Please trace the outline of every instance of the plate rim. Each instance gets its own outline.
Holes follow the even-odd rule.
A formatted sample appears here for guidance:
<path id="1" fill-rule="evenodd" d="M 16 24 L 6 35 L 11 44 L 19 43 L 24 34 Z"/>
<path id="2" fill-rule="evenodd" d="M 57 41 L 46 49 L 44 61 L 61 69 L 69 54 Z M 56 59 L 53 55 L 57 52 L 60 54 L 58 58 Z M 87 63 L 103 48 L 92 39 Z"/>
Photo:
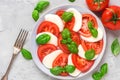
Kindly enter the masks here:
<path id="1" fill-rule="evenodd" d="M 94 14 L 96 13 L 94 13 L 88 9 L 79 5 L 69 4 L 63 4 L 65 5 L 60 5 L 53 8 L 51 8 L 47 11 L 42 14 L 39 18 L 37 22 L 36 22 L 32 31 L 31 37 L 30 40 L 31 38 L 30 44 L 31 42 L 31 48 L 30 49 L 32 53 L 33 61 L 40 71 L 41 71 L 47 75 L 48 75 L 53 78 L 66 80 L 67 79 L 75 79 L 83 77 L 91 73 L 98 65 L 98 63 L 99 65 L 102 60 L 103 56 L 105 52 L 106 46 L 106 40 L 107 42 L 106 37 L 106 33 L 105 29 L 101 21 L 98 17 L 98 16 Z M 73 6 L 70 8 L 79 7 L 86 10 L 96 18 L 98 25 L 102 25 L 100 28 L 102 28 L 104 34 L 103 39 L 104 43 L 103 44 L 103 48 L 99 56 L 98 55 L 98 59 L 95 59 L 97 60 L 97 64 L 96 61 L 95 62 L 91 68 L 90 70 L 89 70 L 81 76 L 79 75 L 75 77 L 69 76 L 69 77 L 55 76 L 50 73 L 51 74 L 49 74 L 44 71 L 47 71 L 40 68 L 41 66 L 38 65 L 38 59 L 36 62 L 36 59 L 34 58 L 36 58 L 34 54 L 33 48 L 32 45 L 34 41 L 35 43 L 35 39 L 32 39 L 34 35 L 33 35 L 35 32 L 37 28 L 40 23 L 41 19 L 42 18 L 47 14 L 53 10 L 57 9 L 58 11 L 58 8 L 66 7 L 67 6 L 68 7 Z M 44 69 L 45 67 L 48 71 L 48 69 L 41 63 L 43 65 L 42 68 L 44 66 Z M 40 64 L 40 61 L 39 62 Z"/>

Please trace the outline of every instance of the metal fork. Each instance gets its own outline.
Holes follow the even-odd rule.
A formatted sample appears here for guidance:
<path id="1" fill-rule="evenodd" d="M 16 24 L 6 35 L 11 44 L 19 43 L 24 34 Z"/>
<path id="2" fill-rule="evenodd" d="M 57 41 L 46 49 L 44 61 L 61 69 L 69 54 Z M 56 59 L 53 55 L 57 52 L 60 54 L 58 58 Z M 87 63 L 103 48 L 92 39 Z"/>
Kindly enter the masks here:
<path id="1" fill-rule="evenodd" d="M 10 71 L 12 65 L 16 57 L 21 50 L 21 49 L 23 46 L 27 37 L 28 33 L 29 32 L 23 29 L 21 29 L 19 34 L 15 42 L 13 49 L 13 54 L 9 65 L 5 74 L 4 75 L 1 80 L 8 80 L 8 75 Z"/>

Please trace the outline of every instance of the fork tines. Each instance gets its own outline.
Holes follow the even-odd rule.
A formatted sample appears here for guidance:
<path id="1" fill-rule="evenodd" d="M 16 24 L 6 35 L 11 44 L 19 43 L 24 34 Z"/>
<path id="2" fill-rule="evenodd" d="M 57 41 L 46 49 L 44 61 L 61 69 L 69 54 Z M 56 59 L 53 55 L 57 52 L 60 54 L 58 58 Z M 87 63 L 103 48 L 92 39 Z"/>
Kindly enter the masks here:
<path id="1" fill-rule="evenodd" d="M 27 31 L 23 29 L 21 29 L 19 34 L 15 42 L 14 46 L 20 48 L 21 49 L 22 48 L 28 34 L 28 31 Z"/>

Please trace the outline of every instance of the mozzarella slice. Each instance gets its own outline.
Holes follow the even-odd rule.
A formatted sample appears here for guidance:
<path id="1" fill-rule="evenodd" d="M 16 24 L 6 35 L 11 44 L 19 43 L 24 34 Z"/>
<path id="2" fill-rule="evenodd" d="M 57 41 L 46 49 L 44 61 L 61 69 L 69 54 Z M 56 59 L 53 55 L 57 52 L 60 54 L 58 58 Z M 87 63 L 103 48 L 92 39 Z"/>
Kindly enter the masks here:
<path id="1" fill-rule="evenodd" d="M 48 21 L 55 23 L 58 27 L 61 33 L 62 29 L 63 31 L 64 26 L 63 22 L 59 16 L 54 14 L 48 14 L 46 15 L 45 16 L 45 20 Z"/>
<path id="2" fill-rule="evenodd" d="M 47 42 L 56 46 L 58 45 L 57 41 L 57 37 L 51 33 L 49 32 L 42 32 L 40 33 L 36 36 L 37 39 L 40 35 L 45 34 L 51 35 L 49 36 L 51 37 L 50 40 Z"/>
<path id="3" fill-rule="evenodd" d="M 93 36 L 87 37 L 85 37 L 81 35 L 80 37 L 84 40 L 90 42 L 96 42 L 102 39 L 103 37 L 103 32 L 100 28 L 96 29 L 98 30 L 98 35 L 95 39 Z"/>
<path id="4" fill-rule="evenodd" d="M 73 76 L 77 76 L 82 72 L 76 68 L 74 72 L 73 73 L 69 73 L 69 75 Z M 72 55 L 71 53 L 68 57 L 68 65 L 74 65 L 72 61 Z"/>
<path id="5" fill-rule="evenodd" d="M 73 31 L 77 32 L 81 29 L 82 23 L 82 16 L 80 12 L 73 8 L 69 8 L 69 9 L 65 11 L 73 13 L 74 17 L 75 17 L 75 21 L 73 29 Z"/>
<path id="6" fill-rule="evenodd" d="M 45 56 L 42 62 L 43 63 L 45 67 L 50 68 L 52 68 L 52 64 L 53 62 L 60 53 L 61 55 L 62 51 L 61 50 L 57 50 L 55 51 L 54 51 L 49 54 Z"/>
<path id="7" fill-rule="evenodd" d="M 80 46 L 79 44 L 78 49 L 78 55 L 83 58 L 86 59 L 85 54 L 85 52 L 81 44 Z M 95 55 L 93 59 L 91 60 L 95 60 L 98 56 L 99 55 Z"/>

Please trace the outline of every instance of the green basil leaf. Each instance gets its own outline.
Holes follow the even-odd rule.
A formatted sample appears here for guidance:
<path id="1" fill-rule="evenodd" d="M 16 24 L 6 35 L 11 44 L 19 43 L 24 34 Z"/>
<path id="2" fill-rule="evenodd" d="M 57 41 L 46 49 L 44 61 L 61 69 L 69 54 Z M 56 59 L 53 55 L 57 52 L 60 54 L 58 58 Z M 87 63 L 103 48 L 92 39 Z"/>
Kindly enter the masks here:
<path id="1" fill-rule="evenodd" d="M 76 44 L 74 42 L 73 44 L 73 40 L 71 44 L 67 44 L 68 50 L 72 53 L 74 54 L 75 52 L 75 54 L 78 53 L 78 48 Z"/>
<path id="2" fill-rule="evenodd" d="M 62 44 L 67 44 L 67 40 L 63 39 L 61 41 Z"/>
<path id="3" fill-rule="evenodd" d="M 75 2 L 75 0 L 68 0 L 71 2 Z"/>
<path id="4" fill-rule="evenodd" d="M 91 50 L 87 50 L 85 53 L 85 56 L 87 60 L 92 60 L 94 58 L 95 54 L 95 50 L 93 49 L 89 49 Z"/>
<path id="5" fill-rule="evenodd" d="M 70 38 L 71 34 L 69 30 L 66 28 L 62 31 L 61 35 L 62 33 L 62 38 L 65 39 Z"/>
<path id="6" fill-rule="evenodd" d="M 108 64 L 107 63 L 103 63 L 105 64 L 101 65 L 100 70 L 99 72 L 95 72 L 92 74 L 92 78 L 95 80 L 101 80 L 104 75 L 108 72 Z"/>
<path id="7" fill-rule="evenodd" d="M 47 8 L 45 7 L 48 7 L 50 3 L 47 1 L 41 1 L 39 2 L 38 2 L 35 8 L 35 10 L 38 10 L 36 11 L 41 12 L 45 9 Z"/>
<path id="8" fill-rule="evenodd" d="M 32 59 L 32 55 L 31 55 L 30 51 L 27 50 L 23 48 L 22 47 L 21 52 L 22 54 L 25 59 L 30 60 Z"/>
<path id="9" fill-rule="evenodd" d="M 58 75 L 65 71 L 65 69 L 59 66 L 57 66 L 55 67 L 50 69 L 50 72 L 54 75 Z"/>
<path id="10" fill-rule="evenodd" d="M 50 35 L 46 34 L 41 34 L 43 35 L 38 36 L 36 40 L 37 44 L 46 44 L 50 39 L 51 38 Z"/>
<path id="11" fill-rule="evenodd" d="M 75 66 L 71 65 L 69 65 L 65 66 L 65 68 L 66 72 L 71 73 L 73 73 L 75 70 Z"/>
<path id="12" fill-rule="evenodd" d="M 95 80 L 101 80 L 102 76 L 100 72 L 95 72 L 92 74 L 92 78 Z"/>
<path id="13" fill-rule="evenodd" d="M 108 71 L 108 65 L 109 64 L 105 63 L 101 66 L 100 71 L 102 76 L 104 76 Z"/>
<path id="14" fill-rule="evenodd" d="M 92 35 L 92 36 L 96 38 L 98 36 L 98 32 L 96 28 L 94 28 L 93 24 L 90 20 L 88 23 L 88 27 Z"/>
<path id="15" fill-rule="evenodd" d="M 113 55 L 117 56 L 120 52 L 120 45 L 118 39 L 115 39 L 112 43 L 111 48 L 111 52 L 112 50 Z"/>
<path id="16" fill-rule="evenodd" d="M 64 12 L 62 15 L 62 19 L 66 22 L 68 22 L 72 20 L 73 14 L 74 13 L 68 12 Z"/>
<path id="17" fill-rule="evenodd" d="M 36 10 L 35 9 L 32 13 L 32 17 L 36 22 L 39 18 L 39 12 Z"/>

